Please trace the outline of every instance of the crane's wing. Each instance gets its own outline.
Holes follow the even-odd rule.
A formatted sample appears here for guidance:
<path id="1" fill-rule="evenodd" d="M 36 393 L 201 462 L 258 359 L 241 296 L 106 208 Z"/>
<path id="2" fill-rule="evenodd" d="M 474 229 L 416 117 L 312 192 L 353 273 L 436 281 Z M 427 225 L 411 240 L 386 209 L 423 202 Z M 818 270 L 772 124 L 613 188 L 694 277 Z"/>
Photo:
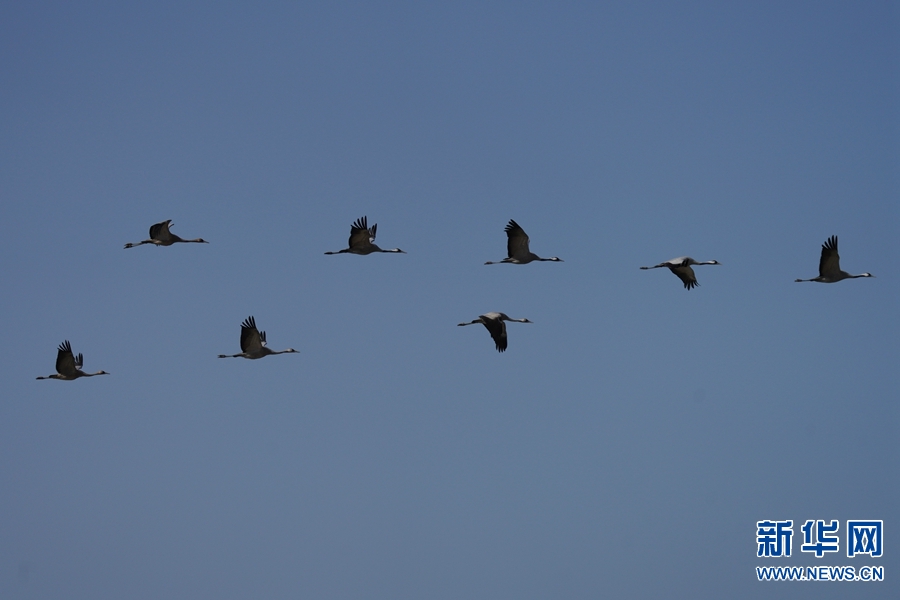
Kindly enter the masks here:
<path id="1" fill-rule="evenodd" d="M 670 270 L 683 282 L 685 289 L 689 290 L 699 285 L 696 279 L 695 274 L 691 266 L 685 264 L 678 266 L 669 266 Z"/>
<path id="2" fill-rule="evenodd" d="M 368 229 L 367 223 L 367 217 L 365 216 L 354 222 L 351 228 L 351 232 L 348 244 L 349 248 L 364 248 L 370 245 L 374 241 L 377 224 Z"/>
<path id="3" fill-rule="evenodd" d="M 505 322 L 498 319 L 484 319 L 482 321 L 489 332 L 496 345 L 496 349 L 500 352 L 504 352 L 507 348 L 507 335 Z"/>
<path id="4" fill-rule="evenodd" d="M 508 257 L 513 258 L 526 257 L 530 254 L 529 243 L 529 238 L 522 228 L 513 220 L 511 219 L 505 228 L 508 238 Z"/>
<path id="5" fill-rule="evenodd" d="M 254 316 L 249 316 L 242 324 L 240 343 L 242 352 L 247 353 L 258 353 L 264 345 L 260 333 L 257 329 Z"/>
<path id="6" fill-rule="evenodd" d="M 78 356 L 77 361 L 72 351 L 70 343 L 67 339 L 58 348 L 58 354 L 56 362 L 56 369 L 59 374 L 66 376 L 70 376 L 76 372 L 79 367 L 83 364 L 83 359 L 81 355 Z"/>
<path id="7" fill-rule="evenodd" d="M 171 224 L 171 220 L 168 220 L 155 224 L 150 227 L 150 239 L 162 241 L 167 241 L 171 238 L 171 234 L 169 230 L 169 225 Z"/>
<path id="8" fill-rule="evenodd" d="M 822 245 L 822 249 L 819 267 L 819 273 L 821 277 L 834 277 L 839 275 L 840 271 L 837 236 L 833 235 Z"/>

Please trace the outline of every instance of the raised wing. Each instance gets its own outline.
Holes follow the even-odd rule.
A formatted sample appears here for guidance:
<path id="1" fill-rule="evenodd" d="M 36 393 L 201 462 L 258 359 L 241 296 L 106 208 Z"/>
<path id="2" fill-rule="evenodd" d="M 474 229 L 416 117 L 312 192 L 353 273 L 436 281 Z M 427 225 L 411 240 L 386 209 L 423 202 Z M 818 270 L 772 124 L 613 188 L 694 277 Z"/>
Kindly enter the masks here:
<path id="1" fill-rule="evenodd" d="M 840 274 L 840 270 L 838 248 L 838 240 L 836 235 L 832 235 L 822 246 L 822 249 L 819 268 L 820 277 L 837 278 Z"/>
<path id="2" fill-rule="evenodd" d="M 169 229 L 172 220 L 167 220 L 151 226 L 149 231 L 150 235 L 150 239 L 152 239 L 164 242 L 172 238 Z"/>
<path id="3" fill-rule="evenodd" d="M 80 353 L 77 358 L 73 354 L 70 343 L 67 339 L 58 348 L 58 354 L 56 364 L 56 369 L 59 374 L 66 376 L 74 375 L 83 364 L 83 358 Z"/>
<path id="4" fill-rule="evenodd" d="M 370 229 L 367 225 L 367 217 L 365 216 L 356 220 L 351 227 L 351 232 L 348 244 L 350 248 L 364 248 L 371 245 L 376 236 L 377 224 L 373 225 Z"/>
<path id="5" fill-rule="evenodd" d="M 257 329 L 254 316 L 249 316 L 242 324 L 240 344 L 243 353 L 251 354 L 260 352 L 264 344 L 264 332 L 262 335 Z"/>
<path id="6" fill-rule="evenodd" d="M 508 258 L 524 258 L 530 256 L 529 242 L 529 238 L 522 228 L 513 220 L 511 219 L 505 228 L 508 238 Z"/>

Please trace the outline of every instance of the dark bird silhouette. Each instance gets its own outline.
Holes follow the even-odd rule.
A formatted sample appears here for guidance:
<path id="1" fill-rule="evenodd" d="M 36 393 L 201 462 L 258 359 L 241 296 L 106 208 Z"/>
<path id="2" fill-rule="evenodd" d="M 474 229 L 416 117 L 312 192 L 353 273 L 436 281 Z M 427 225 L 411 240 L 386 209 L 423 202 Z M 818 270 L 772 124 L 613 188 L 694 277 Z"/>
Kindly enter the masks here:
<path id="1" fill-rule="evenodd" d="M 651 267 L 643 266 L 639 268 L 643 270 L 666 267 L 673 273 L 683 282 L 685 289 L 689 290 L 699 285 L 691 265 L 719 265 L 720 263 L 715 260 L 700 262 L 696 261 L 690 257 L 678 257 Z"/>
<path id="2" fill-rule="evenodd" d="M 489 332 L 496 345 L 496 349 L 500 352 L 504 352 L 507 348 L 507 335 L 505 321 L 528 323 L 533 323 L 527 319 L 513 319 L 509 317 L 504 313 L 496 312 L 490 312 L 479 316 L 477 319 L 470 322 L 459 323 L 458 326 L 465 326 L 480 323 L 484 325 Z"/>
<path id="3" fill-rule="evenodd" d="M 83 366 L 83 356 L 80 352 L 76 357 L 72 351 L 70 342 L 67 340 L 58 346 L 58 353 L 56 363 L 56 367 L 57 373 L 45 377 L 41 376 L 37 377 L 36 380 L 55 379 L 69 381 L 77 379 L 81 377 L 90 377 L 98 375 L 110 374 L 102 370 L 95 373 L 86 373 L 81 370 Z"/>
<path id="4" fill-rule="evenodd" d="M 123 247 L 127 249 L 144 244 L 153 244 L 157 246 L 169 246 L 175 243 L 209 243 L 201 238 L 187 240 L 171 233 L 169 229 L 173 224 L 172 220 L 168 220 L 152 225 L 149 230 L 150 239 L 145 240 L 137 243 L 128 243 Z"/>
<path id="5" fill-rule="evenodd" d="M 406 253 L 398 248 L 390 249 L 382 249 L 373 243 L 376 236 L 377 224 L 374 224 L 370 229 L 367 225 L 367 216 L 361 218 L 356 220 L 351 227 L 351 231 L 348 243 L 348 248 L 337 251 L 324 252 L 328 255 L 347 253 L 362 255 L 367 255 L 375 252 L 390 253 Z"/>
<path id="6" fill-rule="evenodd" d="M 533 261 L 546 261 L 563 262 L 559 257 L 542 258 L 531 252 L 529 248 L 529 237 L 524 231 L 515 221 L 511 219 L 504 229 L 508 237 L 507 247 L 508 251 L 508 257 L 496 262 L 489 261 L 484 263 L 485 265 L 506 263 L 517 264 L 527 264 Z"/>
<path id="7" fill-rule="evenodd" d="M 838 249 L 838 239 L 836 235 L 833 235 L 823 243 L 822 248 L 819 266 L 819 276 L 811 279 L 796 279 L 795 282 L 805 282 L 809 281 L 827 283 L 832 283 L 851 278 L 875 277 L 868 272 L 857 275 L 852 275 L 840 269 Z"/>
<path id="8" fill-rule="evenodd" d="M 269 355 L 273 355 L 285 353 L 299 353 L 292 348 L 280 351 L 274 351 L 268 348 L 266 344 L 266 332 L 258 330 L 253 316 L 249 316 L 241 325 L 241 331 L 240 344 L 242 353 L 233 355 L 218 355 L 219 358 L 237 357 L 241 357 L 249 359 L 258 359 Z"/>

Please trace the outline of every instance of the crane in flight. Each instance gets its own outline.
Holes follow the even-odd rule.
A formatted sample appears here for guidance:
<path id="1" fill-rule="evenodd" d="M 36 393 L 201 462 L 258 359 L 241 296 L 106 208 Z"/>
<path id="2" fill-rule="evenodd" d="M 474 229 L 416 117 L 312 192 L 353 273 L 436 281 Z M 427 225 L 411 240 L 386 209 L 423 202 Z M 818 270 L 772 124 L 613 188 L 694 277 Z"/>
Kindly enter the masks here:
<path id="1" fill-rule="evenodd" d="M 543 261 L 564 262 L 559 257 L 542 258 L 531 252 L 529 248 L 529 238 L 522 228 L 515 221 L 511 219 L 504 229 L 508 237 L 507 245 L 508 257 L 496 262 L 489 261 L 484 263 L 485 265 L 506 263 L 515 264 L 527 264 L 534 261 Z"/>
<path id="2" fill-rule="evenodd" d="M 175 243 L 209 243 L 201 238 L 186 240 L 170 232 L 170 228 L 173 224 L 173 220 L 168 220 L 152 225 L 149 230 L 150 239 L 135 243 L 126 243 L 124 247 L 126 249 L 145 244 L 152 244 L 158 246 L 170 246 Z"/>
<path id="3" fill-rule="evenodd" d="M 228 355 L 220 354 L 217 358 L 240 357 L 248 359 L 259 359 L 269 355 L 273 355 L 287 353 L 299 353 L 292 348 L 280 351 L 274 351 L 267 347 L 266 342 L 266 332 L 258 330 L 253 316 L 249 316 L 241 325 L 241 329 L 240 344 L 242 352 L 234 355 Z"/>
<path id="4" fill-rule="evenodd" d="M 501 312 L 490 312 L 479 316 L 476 320 L 468 322 L 459 323 L 458 326 L 464 326 L 481 323 L 485 326 L 495 343 L 497 350 L 502 353 L 506 350 L 508 345 L 505 321 L 527 323 L 533 323 L 526 318 L 520 319 L 513 319 Z"/>
<path id="5" fill-rule="evenodd" d="M 875 277 L 868 272 L 857 275 L 852 275 L 840 269 L 838 249 L 838 239 L 836 235 L 832 235 L 822 246 L 819 268 L 819 276 L 811 279 L 796 279 L 795 282 L 813 282 L 832 283 L 851 278 Z"/>
<path id="6" fill-rule="evenodd" d="M 382 249 L 373 243 L 376 236 L 377 224 L 374 224 L 370 229 L 367 225 L 367 217 L 363 216 L 355 221 L 351 227 L 351 231 L 348 243 L 348 248 L 337 251 L 329 251 L 324 254 L 331 255 L 343 253 L 348 253 L 362 255 L 367 255 L 375 252 L 390 253 L 406 253 L 398 248 L 388 249 Z"/>
<path id="7" fill-rule="evenodd" d="M 69 341 L 67 340 L 59 345 L 56 363 L 56 367 L 57 373 L 45 377 L 40 375 L 36 380 L 55 379 L 69 381 L 83 377 L 110 374 L 102 370 L 95 373 L 86 373 L 81 370 L 83 366 L 83 356 L 80 352 L 77 356 L 74 355 Z"/>
<path id="8" fill-rule="evenodd" d="M 720 263 L 715 260 L 699 262 L 690 257 L 678 257 L 651 267 L 643 266 L 639 269 L 644 270 L 666 267 L 683 282 L 685 289 L 689 290 L 699 285 L 691 265 L 719 265 Z"/>

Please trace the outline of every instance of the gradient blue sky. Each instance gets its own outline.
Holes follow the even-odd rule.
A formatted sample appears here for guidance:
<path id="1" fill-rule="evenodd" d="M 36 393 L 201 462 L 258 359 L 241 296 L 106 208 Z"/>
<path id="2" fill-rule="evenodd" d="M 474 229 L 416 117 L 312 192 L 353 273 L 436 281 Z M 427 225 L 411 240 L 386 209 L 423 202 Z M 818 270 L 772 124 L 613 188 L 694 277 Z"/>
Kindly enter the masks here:
<path id="1" fill-rule="evenodd" d="M 898 252 L 898 8 L 894 2 L 476 3 L 100 3 L 29 2 L 0 5 L 0 256 L 5 343 L 0 350 L 0 598 L 199 598 L 896 598 L 900 576 Z M 798 550 L 804 519 L 884 519 L 884 558 L 813 557 Z M 874 584 L 759 583 L 755 565 L 884 565 L 887 581 Z M 756 559 L 755 524 L 762 519 L 794 519 L 795 549 L 792 559 Z M 240 322 L 252 313 L 276 350 L 291 346 L 302 353 L 251 361 L 215 357 L 238 352 Z M 377 244 L 405 249 L 407 255 L 323 256 L 346 246 L 350 222 L 363 215 L 379 225 Z M 877 276 L 830 285 L 792 282 L 816 275 L 821 242 L 837 233 L 844 270 Z M 505 255 L 504 225 L 512 217 L 531 235 L 533 252 L 566 262 L 483 266 Z M 33 380 L 53 371 L 57 345 L 67 338 L 85 357 L 85 369 L 112 375 L 70 382 Z M 483 327 L 455 327 L 489 310 L 532 319 L 533 325 L 511 324 L 509 351 L 499 355 Z M 666 270 L 638 270 L 682 254 L 723 264 L 696 268 L 701 287 L 688 291 Z M 211 244 L 123 249 L 165 218 L 183 238 L 204 237 Z"/>

